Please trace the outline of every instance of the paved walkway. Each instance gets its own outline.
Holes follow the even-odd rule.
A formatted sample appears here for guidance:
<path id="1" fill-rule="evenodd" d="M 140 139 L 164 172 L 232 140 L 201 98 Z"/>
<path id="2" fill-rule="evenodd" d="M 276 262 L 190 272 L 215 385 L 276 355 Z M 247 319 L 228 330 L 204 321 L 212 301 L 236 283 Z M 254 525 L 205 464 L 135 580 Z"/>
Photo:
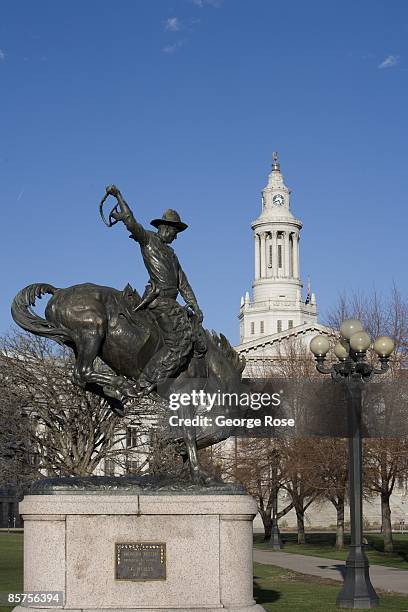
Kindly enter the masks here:
<path id="1" fill-rule="evenodd" d="M 274 565 L 305 574 L 341 581 L 343 580 L 345 571 L 345 561 L 295 554 L 276 551 L 276 552 L 254 549 L 254 561 L 264 564 Z M 372 583 L 375 588 L 386 592 L 391 592 L 404 594 L 408 594 L 408 570 L 403 570 L 395 568 L 378 565 L 370 565 L 370 578 Z"/>

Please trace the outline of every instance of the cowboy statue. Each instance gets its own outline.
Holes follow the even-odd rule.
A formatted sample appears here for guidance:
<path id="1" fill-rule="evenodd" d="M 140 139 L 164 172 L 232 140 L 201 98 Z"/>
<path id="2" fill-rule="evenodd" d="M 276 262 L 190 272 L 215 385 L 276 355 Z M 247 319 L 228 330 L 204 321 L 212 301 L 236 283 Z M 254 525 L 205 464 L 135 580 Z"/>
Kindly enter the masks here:
<path id="1" fill-rule="evenodd" d="M 144 262 L 149 274 L 149 282 L 142 297 L 128 285 L 123 291 L 114 288 L 87 282 L 67 287 L 56 287 L 46 282 L 32 283 L 20 290 L 12 301 L 11 310 L 14 321 L 25 331 L 57 342 L 73 351 L 75 357 L 72 378 L 74 384 L 102 398 L 117 415 L 124 416 L 133 405 L 143 408 L 136 398 L 149 395 L 153 390 L 165 401 L 173 392 L 191 394 L 192 390 L 204 388 L 209 392 L 233 395 L 240 389 L 242 372 L 245 364 L 223 335 L 203 330 L 202 323 L 203 316 L 193 291 L 170 244 L 187 226 L 174 210 L 166 210 L 161 219 L 151 221 L 157 232 L 146 230 L 137 222 L 117 187 L 109 185 L 99 206 L 102 220 L 110 227 L 119 222 L 123 223 L 140 246 Z M 231 427 L 205 427 L 198 429 L 184 425 L 176 435 L 183 439 L 178 451 L 188 461 L 192 478 L 195 483 L 207 483 L 209 476 L 200 464 L 197 450 L 216 444 L 230 435 Z M 178 409 L 183 421 L 193 418 L 203 409 L 202 405 L 183 405 Z M 49 298 L 43 316 L 34 310 L 37 300 L 47 294 Z M 107 220 L 104 214 L 104 202 L 113 195 L 115 202 Z M 234 407 L 226 403 L 218 405 L 225 415 L 231 415 Z M 187 305 L 183 307 L 177 300 L 179 293 Z M 94 366 L 97 359 L 102 363 Z"/>
<path id="2" fill-rule="evenodd" d="M 137 221 L 116 185 L 109 185 L 106 189 L 106 196 L 111 195 L 117 199 L 117 204 L 109 216 L 116 222 L 122 221 L 130 233 L 130 237 L 139 243 L 143 259 L 149 275 L 149 280 L 141 301 L 134 311 L 149 308 L 161 330 L 164 344 L 150 359 L 139 377 L 135 394 L 148 394 L 160 384 L 180 370 L 186 364 L 194 346 L 194 354 L 199 357 L 206 353 L 205 337 L 201 327 L 203 316 L 194 293 L 173 249 L 169 245 L 177 238 L 177 234 L 185 230 L 189 226 L 182 222 L 179 215 L 175 210 L 169 209 L 164 212 L 162 218 L 152 220 L 151 225 L 157 228 L 157 232 L 147 230 Z M 179 293 L 188 307 L 181 306 L 177 300 Z"/>

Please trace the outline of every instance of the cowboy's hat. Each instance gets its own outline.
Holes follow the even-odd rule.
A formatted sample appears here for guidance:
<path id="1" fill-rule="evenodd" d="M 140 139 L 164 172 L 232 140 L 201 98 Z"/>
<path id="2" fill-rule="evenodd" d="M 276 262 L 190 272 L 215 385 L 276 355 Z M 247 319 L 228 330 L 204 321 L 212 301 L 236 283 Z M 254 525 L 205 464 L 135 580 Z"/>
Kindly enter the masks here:
<path id="1" fill-rule="evenodd" d="M 189 226 L 182 222 L 179 215 L 174 209 L 168 209 L 163 213 L 162 218 L 154 219 L 150 222 L 153 226 L 157 228 L 161 225 L 168 225 L 176 228 L 180 232 L 185 230 Z"/>

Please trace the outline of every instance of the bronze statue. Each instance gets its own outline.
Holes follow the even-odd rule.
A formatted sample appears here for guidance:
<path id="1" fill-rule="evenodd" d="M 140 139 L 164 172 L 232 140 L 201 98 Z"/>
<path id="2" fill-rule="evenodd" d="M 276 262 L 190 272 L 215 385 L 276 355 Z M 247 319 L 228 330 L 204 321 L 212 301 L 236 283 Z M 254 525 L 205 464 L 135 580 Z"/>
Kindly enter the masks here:
<path id="1" fill-rule="evenodd" d="M 182 222 L 177 212 L 170 209 L 165 211 L 161 219 L 154 219 L 150 224 L 159 229 L 157 233 L 145 230 L 136 220 L 118 188 L 114 185 L 109 185 L 106 190 L 107 194 L 116 197 L 119 208 L 113 209 L 110 216 L 116 221 L 122 221 L 130 233 L 130 237 L 139 243 L 144 262 L 148 271 L 150 279 L 140 303 L 133 311 L 149 308 L 159 326 L 164 344 L 149 360 L 138 379 L 139 392 L 148 393 L 180 369 L 187 361 L 193 347 L 194 340 L 193 336 L 194 332 L 202 322 L 203 316 L 193 291 L 173 249 L 169 246 L 177 237 L 178 233 L 184 231 L 188 226 Z M 192 325 L 188 311 L 177 302 L 177 298 L 180 293 L 196 319 L 196 325 Z M 199 354 L 205 352 L 205 344 L 201 333 L 201 341 L 197 338 L 196 346 Z"/>
<path id="2" fill-rule="evenodd" d="M 117 188 L 110 184 L 99 208 L 103 217 L 103 203 L 110 194 L 118 200 L 109 217 L 109 226 L 122 221 L 140 246 L 150 280 L 142 297 L 128 285 L 123 291 L 90 283 L 59 289 L 44 282 L 30 285 L 19 292 L 12 303 L 12 317 L 18 325 L 29 332 L 52 339 L 71 348 L 77 356 L 72 378 L 76 384 L 106 398 L 113 410 L 123 415 L 125 402 L 134 401 L 141 394 L 149 394 L 157 386 L 157 392 L 165 397 L 174 392 L 188 392 L 197 386 L 197 379 L 202 379 L 207 393 L 221 390 L 225 393 L 237 391 L 244 365 L 225 337 L 205 332 L 201 326 L 203 317 L 194 294 L 174 252 L 169 245 L 186 226 L 175 211 L 167 210 L 161 219 L 154 219 L 151 224 L 159 229 L 157 233 L 145 230 L 137 221 Z M 228 430 L 214 430 L 197 435 L 192 427 L 185 427 L 183 433 L 185 448 L 185 457 L 189 460 L 190 472 L 194 482 L 207 484 L 212 479 L 198 464 L 197 450 L 214 444 L 229 436 Z M 36 300 L 45 294 L 51 294 L 43 319 L 32 310 Z M 94 370 L 95 357 L 100 357 L 113 372 Z M 181 406 L 180 417 L 191 418 L 195 408 Z M 182 307 L 176 300 L 179 292 L 188 306 Z"/>

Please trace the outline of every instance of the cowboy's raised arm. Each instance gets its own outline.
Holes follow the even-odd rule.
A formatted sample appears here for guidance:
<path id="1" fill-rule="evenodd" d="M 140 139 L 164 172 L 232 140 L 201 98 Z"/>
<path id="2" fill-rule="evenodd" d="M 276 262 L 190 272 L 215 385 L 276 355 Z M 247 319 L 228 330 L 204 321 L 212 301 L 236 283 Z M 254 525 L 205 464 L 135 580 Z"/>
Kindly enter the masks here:
<path id="1" fill-rule="evenodd" d="M 199 319 L 201 323 L 203 319 L 203 315 L 198 305 L 196 297 L 188 281 L 187 277 L 184 272 L 180 265 L 178 275 L 178 288 L 181 295 L 186 303 L 194 312 Z"/>
<path id="2" fill-rule="evenodd" d="M 124 199 L 119 189 L 114 185 L 109 185 L 106 189 L 107 193 L 116 197 L 120 208 L 120 213 L 112 212 L 111 216 L 117 220 L 123 222 L 130 233 L 132 238 L 142 244 L 148 243 L 148 234 L 141 224 L 137 222 L 130 208 Z"/>

